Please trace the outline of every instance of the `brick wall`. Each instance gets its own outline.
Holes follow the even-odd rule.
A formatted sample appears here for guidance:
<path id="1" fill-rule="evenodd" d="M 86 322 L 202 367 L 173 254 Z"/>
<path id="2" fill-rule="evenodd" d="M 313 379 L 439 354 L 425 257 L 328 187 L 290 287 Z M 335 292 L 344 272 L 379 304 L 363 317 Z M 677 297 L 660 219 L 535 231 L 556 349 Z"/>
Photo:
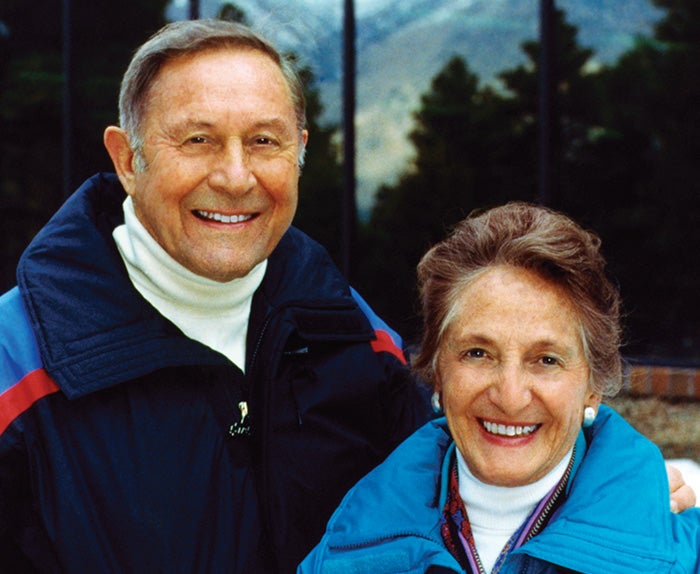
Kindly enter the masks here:
<path id="1" fill-rule="evenodd" d="M 639 365 L 630 365 L 627 370 L 624 377 L 622 391 L 632 394 L 641 395 L 650 395 L 671 398 L 686 398 L 700 400 L 700 369 L 683 367 Z"/>

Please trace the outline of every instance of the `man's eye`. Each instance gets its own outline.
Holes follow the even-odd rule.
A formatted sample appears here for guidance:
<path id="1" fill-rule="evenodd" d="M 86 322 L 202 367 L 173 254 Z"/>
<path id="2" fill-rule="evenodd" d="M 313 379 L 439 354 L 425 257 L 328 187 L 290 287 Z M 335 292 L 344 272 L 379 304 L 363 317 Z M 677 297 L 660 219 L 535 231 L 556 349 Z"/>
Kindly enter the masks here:
<path id="1" fill-rule="evenodd" d="M 207 143 L 207 139 L 203 136 L 193 136 L 189 138 L 188 137 L 187 143 L 194 144 L 202 144 Z"/>
<path id="2" fill-rule="evenodd" d="M 257 148 L 274 148 L 278 147 L 279 143 L 277 139 L 273 137 L 267 136 L 256 136 L 253 140 L 253 146 Z"/>

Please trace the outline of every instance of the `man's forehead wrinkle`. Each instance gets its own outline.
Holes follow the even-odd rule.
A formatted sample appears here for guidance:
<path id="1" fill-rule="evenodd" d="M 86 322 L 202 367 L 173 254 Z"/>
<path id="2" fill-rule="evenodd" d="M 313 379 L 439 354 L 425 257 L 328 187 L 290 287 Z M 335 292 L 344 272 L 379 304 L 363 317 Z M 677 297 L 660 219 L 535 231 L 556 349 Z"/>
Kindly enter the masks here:
<path id="1" fill-rule="evenodd" d="M 290 126 L 288 121 L 279 116 L 273 115 L 268 117 L 248 118 L 251 114 L 238 112 L 231 110 L 230 113 L 234 119 L 246 120 L 252 129 L 267 128 L 281 130 L 288 130 Z M 181 127 L 191 127 L 212 128 L 221 127 L 222 123 L 220 120 L 208 119 L 208 113 L 192 113 L 186 112 L 181 115 L 173 118 L 171 125 L 176 128 Z M 214 116 L 213 110 L 210 117 Z"/>

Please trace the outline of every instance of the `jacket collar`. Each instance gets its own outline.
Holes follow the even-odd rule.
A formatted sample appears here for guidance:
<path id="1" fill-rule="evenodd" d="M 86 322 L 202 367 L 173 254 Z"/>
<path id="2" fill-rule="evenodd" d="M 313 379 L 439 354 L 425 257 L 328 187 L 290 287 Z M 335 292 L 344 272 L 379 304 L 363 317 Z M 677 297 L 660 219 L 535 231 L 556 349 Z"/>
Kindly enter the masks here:
<path id="1" fill-rule="evenodd" d="M 416 536 L 429 539 L 442 544 L 439 529 L 440 511 L 441 471 L 446 453 L 453 443 L 444 418 L 427 423 L 399 446 L 383 463 L 364 478 L 346 497 L 328 525 L 329 545 L 333 548 L 349 548 L 401 536 Z"/>
<path id="2" fill-rule="evenodd" d="M 586 454 L 576 460 L 576 473 L 570 482 L 568 498 L 558 514 L 541 533 L 510 556 L 506 572 L 519 571 L 525 556 L 562 565 L 575 571 L 596 572 L 614 571 L 623 574 L 641 572 L 669 572 L 678 548 L 671 529 L 672 516 L 668 508 L 668 494 L 663 461 L 657 448 L 633 429 L 611 409 L 601 406 L 595 425 L 585 434 Z M 391 539 L 410 536 L 442 544 L 438 524 L 446 487 L 443 480 L 445 460 L 453 444 L 444 418 L 429 423 L 410 437 L 381 465 L 361 481 L 346 497 L 328 525 L 328 547 L 340 551 L 369 546 Z M 630 482 L 639 486 L 629 489 Z"/>
<path id="3" fill-rule="evenodd" d="M 131 284 L 112 236 L 113 229 L 123 223 L 122 203 L 125 193 L 115 174 L 98 174 L 85 182 L 67 201 L 34 239 L 21 258 L 17 274 L 18 284 L 33 327 L 44 367 L 66 395 L 71 398 L 112 386 L 166 366 L 229 363 L 223 356 L 186 337 L 141 297 Z M 329 318 L 322 320 L 318 313 L 330 313 L 341 317 L 333 336 L 371 336 L 371 329 L 351 297 L 348 286 L 323 249 L 296 229 L 290 229 L 271 256 L 263 284 L 257 294 L 257 321 L 262 323 L 270 313 L 298 308 L 296 319 L 309 336 L 330 336 L 323 332 Z"/>
<path id="4" fill-rule="evenodd" d="M 595 572 L 614 571 L 621 574 L 633 574 L 639 572 L 669 572 L 677 557 L 671 522 L 674 518 L 669 509 L 669 495 L 663 459 L 657 447 L 636 431 L 609 407 L 601 406 L 595 424 L 586 433 L 588 449 L 569 488 L 568 498 L 559 515 L 542 532 L 518 552 L 545 560 L 553 554 L 557 557 L 557 563 L 574 570 Z"/>

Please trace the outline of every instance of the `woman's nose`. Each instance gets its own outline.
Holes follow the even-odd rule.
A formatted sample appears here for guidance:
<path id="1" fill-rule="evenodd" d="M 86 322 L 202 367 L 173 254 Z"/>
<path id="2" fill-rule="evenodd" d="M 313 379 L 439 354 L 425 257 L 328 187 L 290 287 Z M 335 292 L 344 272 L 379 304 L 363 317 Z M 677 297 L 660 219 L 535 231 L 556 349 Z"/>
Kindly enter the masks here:
<path id="1" fill-rule="evenodd" d="M 505 414 L 514 415 L 518 413 L 528 406 L 531 401 L 531 389 L 528 375 L 523 369 L 516 365 L 501 365 L 494 374 L 494 379 L 490 387 L 489 394 L 491 401 Z"/>

